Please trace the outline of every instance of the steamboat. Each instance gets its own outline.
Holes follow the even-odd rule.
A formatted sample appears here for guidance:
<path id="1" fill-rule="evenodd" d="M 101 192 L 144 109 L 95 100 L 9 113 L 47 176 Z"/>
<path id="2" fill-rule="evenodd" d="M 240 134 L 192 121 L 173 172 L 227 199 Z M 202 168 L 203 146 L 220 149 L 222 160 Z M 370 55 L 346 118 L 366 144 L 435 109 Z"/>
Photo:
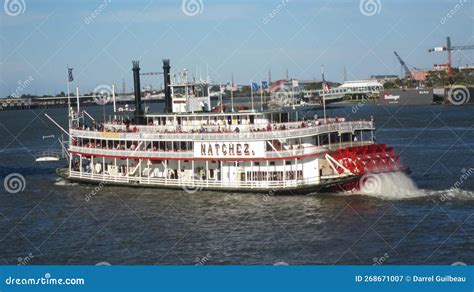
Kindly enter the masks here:
<path id="1" fill-rule="evenodd" d="M 222 104 L 211 109 L 209 83 L 193 80 L 189 82 L 185 73 L 179 81 L 171 80 L 170 61 L 165 59 L 163 65 L 165 104 L 163 113 L 144 112 L 141 98 L 139 61 L 133 61 L 135 113 L 118 113 L 109 119 L 98 123 L 84 111 L 70 109 L 67 152 L 70 166 L 57 172 L 66 178 L 75 181 L 131 186 L 184 189 L 189 192 L 204 190 L 259 192 L 289 194 L 355 190 L 360 187 L 364 176 L 374 173 L 406 171 L 392 147 L 375 143 L 375 125 L 373 119 L 349 121 L 343 118 L 331 118 L 314 116 L 310 118 L 302 117 L 294 110 L 226 110 Z"/>

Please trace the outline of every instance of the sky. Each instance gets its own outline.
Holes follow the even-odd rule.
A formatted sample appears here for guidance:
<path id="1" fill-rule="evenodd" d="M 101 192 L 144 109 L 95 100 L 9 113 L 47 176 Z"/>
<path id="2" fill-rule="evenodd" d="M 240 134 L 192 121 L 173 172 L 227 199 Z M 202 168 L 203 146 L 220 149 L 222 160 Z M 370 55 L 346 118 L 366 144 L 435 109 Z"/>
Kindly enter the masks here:
<path id="1" fill-rule="evenodd" d="M 385 74 L 401 74 L 401 68 L 392 51 L 397 51 L 410 67 L 429 68 L 436 63 L 446 63 L 446 53 L 427 53 L 428 48 L 444 45 L 449 35 L 454 45 L 474 44 L 474 0 L 269 0 L 257 1 L 177 0 L 173 1 L 145 0 L 84 0 L 78 1 L 34 0 L 5 0 L 0 15 L 0 96 L 7 96 L 17 92 L 43 95 L 67 90 L 67 66 L 73 67 L 74 80 L 70 88 L 80 87 L 81 92 L 92 92 L 97 86 L 115 84 L 120 92 L 125 79 L 127 92 L 132 90 L 132 60 L 139 60 L 142 72 L 160 72 L 163 58 L 171 59 L 172 72 L 187 68 L 191 75 L 208 76 L 217 84 L 230 82 L 232 73 L 237 84 L 248 84 L 252 81 L 267 80 L 269 70 L 273 80 L 285 78 L 287 69 L 290 78 L 303 79 L 320 79 L 323 64 L 327 80 L 343 82 L 345 70 L 348 80 L 367 79 L 370 75 Z M 474 63 L 474 51 L 460 51 L 453 56 L 454 65 Z M 156 88 L 162 85 L 162 76 L 142 76 L 142 85 L 150 84 Z"/>

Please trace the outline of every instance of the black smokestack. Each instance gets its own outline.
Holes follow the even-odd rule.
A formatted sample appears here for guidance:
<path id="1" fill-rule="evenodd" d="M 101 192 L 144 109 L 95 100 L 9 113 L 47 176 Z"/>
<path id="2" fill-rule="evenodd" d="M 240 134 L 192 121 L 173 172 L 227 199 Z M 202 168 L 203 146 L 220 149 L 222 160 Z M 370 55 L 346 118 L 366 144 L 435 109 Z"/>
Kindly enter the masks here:
<path id="1" fill-rule="evenodd" d="M 142 124 L 143 118 L 143 112 L 141 106 L 141 95 L 140 76 L 140 72 L 139 61 L 132 61 L 133 66 L 132 70 L 133 70 L 134 81 L 134 85 L 135 107 L 135 122 L 138 124 Z"/>
<path id="2" fill-rule="evenodd" d="M 164 83 L 165 103 L 164 113 L 171 113 L 172 111 L 171 89 L 170 86 L 170 60 L 168 59 L 163 59 L 163 65 Z"/>

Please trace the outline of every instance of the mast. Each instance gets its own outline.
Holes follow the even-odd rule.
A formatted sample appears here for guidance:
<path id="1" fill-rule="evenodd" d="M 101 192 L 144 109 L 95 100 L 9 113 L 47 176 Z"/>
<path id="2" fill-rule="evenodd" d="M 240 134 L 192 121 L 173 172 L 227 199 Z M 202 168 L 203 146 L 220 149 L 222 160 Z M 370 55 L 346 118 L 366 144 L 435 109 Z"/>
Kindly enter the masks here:
<path id="1" fill-rule="evenodd" d="M 234 76 L 232 72 L 231 79 L 231 111 L 234 112 L 234 101 L 233 97 L 234 85 Z"/>
<path id="2" fill-rule="evenodd" d="M 326 83 L 324 76 L 324 65 L 321 65 L 322 75 L 322 90 L 323 108 L 323 113 L 324 121 L 326 124 L 326 112 L 325 95 L 325 81 Z"/>

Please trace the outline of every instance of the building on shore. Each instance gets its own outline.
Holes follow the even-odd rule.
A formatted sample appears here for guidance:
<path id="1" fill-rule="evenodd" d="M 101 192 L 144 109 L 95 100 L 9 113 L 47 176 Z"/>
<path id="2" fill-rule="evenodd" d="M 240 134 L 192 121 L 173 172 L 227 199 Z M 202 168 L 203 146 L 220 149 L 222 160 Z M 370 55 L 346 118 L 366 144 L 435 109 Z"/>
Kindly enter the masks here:
<path id="1" fill-rule="evenodd" d="M 400 78 L 396 75 L 371 75 L 369 79 L 370 81 L 374 80 L 382 84 L 383 84 L 388 81 L 393 82 Z"/>

